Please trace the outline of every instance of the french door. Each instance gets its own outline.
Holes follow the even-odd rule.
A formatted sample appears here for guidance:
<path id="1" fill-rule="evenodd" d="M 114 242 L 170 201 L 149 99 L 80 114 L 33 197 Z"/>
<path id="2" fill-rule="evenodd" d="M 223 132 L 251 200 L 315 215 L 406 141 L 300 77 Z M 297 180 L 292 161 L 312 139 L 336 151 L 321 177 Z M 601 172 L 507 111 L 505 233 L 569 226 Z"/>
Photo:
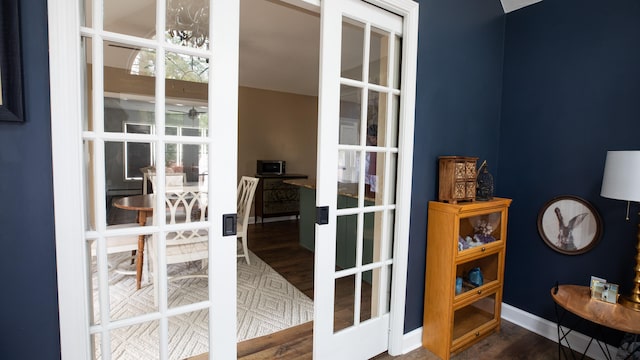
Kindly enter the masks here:
<path id="1" fill-rule="evenodd" d="M 376 2 L 380 7 L 356 0 L 323 0 L 321 15 L 321 63 L 320 77 L 316 240 L 315 271 L 314 359 L 367 359 L 393 347 L 390 337 L 401 338 L 404 303 L 404 287 L 408 216 L 412 146 L 413 106 L 413 88 L 415 81 L 410 49 L 414 48 L 412 34 L 405 42 L 408 9 L 417 10 L 417 5 L 407 1 Z M 385 9 L 399 10 L 405 18 Z"/>
<path id="2" fill-rule="evenodd" d="M 175 354 L 170 340 L 176 325 L 206 317 L 204 339 L 198 339 L 199 352 L 209 352 L 212 359 L 236 358 L 236 237 L 223 235 L 223 214 L 235 213 L 237 140 L 238 36 L 238 1 L 222 0 L 77 0 L 62 4 L 50 1 L 49 12 L 53 158 L 61 345 L 64 359 L 117 358 L 118 340 L 143 335 L 151 358 L 165 359 L 193 354 Z M 378 8 L 357 0 L 282 0 L 314 11 L 321 5 L 322 28 L 317 189 L 317 204 L 327 221 L 316 228 L 314 359 L 364 359 L 388 349 L 393 355 L 402 352 L 404 305 L 410 202 L 418 5 L 410 0 L 371 0 Z M 156 211 L 143 227 L 130 218 L 128 225 L 113 224 L 111 201 L 142 186 L 145 171 L 155 172 L 155 209 L 164 208 L 166 173 L 181 171 L 190 182 L 206 185 L 208 220 L 184 226 L 168 224 L 162 212 Z M 152 284 L 151 307 L 126 313 L 116 311 L 113 266 L 130 265 L 129 261 L 115 263 L 112 258 L 115 240 L 140 236 L 158 241 L 157 254 L 143 254 L 143 265 L 154 255 L 161 265 L 156 269 L 143 268 L 142 284 Z M 208 233 L 205 297 L 171 297 L 175 290 L 163 245 L 168 232 L 189 228 Z M 190 3 L 189 16 L 204 16 L 197 27 L 181 28 L 178 12 Z M 334 311 L 339 300 L 347 310 L 339 314 Z M 133 298 L 150 286 L 131 292 Z"/>
<path id="3" fill-rule="evenodd" d="M 71 359 L 109 359 L 124 358 L 175 359 L 209 352 L 212 358 L 228 359 L 236 357 L 236 239 L 232 231 L 223 237 L 223 215 L 236 213 L 238 48 L 239 1 L 201 0 L 142 0 L 138 1 L 80 0 L 62 3 L 50 1 L 52 136 L 54 163 L 54 184 L 62 356 Z M 184 207 L 182 217 L 196 220 L 179 224 L 170 223 L 165 210 L 175 192 L 168 189 L 171 172 L 198 198 L 197 207 Z M 137 196 L 149 185 L 141 183 L 148 178 L 154 179 L 146 210 L 116 202 L 122 196 Z M 170 252 L 194 253 L 198 251 L 199 266 L 169 264 Z M 171 248 L 165 246 L 168 238 L 177 234 L 198 234 L 197 241 Z M 198 278 L 179 279 L 184 275 L 202 275 Z"/>

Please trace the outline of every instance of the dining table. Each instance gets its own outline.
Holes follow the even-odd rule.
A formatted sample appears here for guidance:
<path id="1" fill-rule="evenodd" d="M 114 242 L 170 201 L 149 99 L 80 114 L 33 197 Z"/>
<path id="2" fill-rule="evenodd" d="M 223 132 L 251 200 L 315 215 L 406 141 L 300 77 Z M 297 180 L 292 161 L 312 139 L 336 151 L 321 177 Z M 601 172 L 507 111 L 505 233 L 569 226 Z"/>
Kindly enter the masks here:
<path id="1" fill-rule="evenodd" d="M 146 226 L 147 217 L 152 215 L 155 202 L 155 196 L 152 194 L 148 194 L 144 195 L 138 195 L 122 197 L 113 201 L 113 206 L 121 209 L 128 210 L 137 211 L 137 223 L 141 226 Z M 138 236 L 138 248 L 136 256 L 136 288 L 140 289 L 141 285 L 143 266 L 145 241 L 146 235 L 142 234 Z"/>

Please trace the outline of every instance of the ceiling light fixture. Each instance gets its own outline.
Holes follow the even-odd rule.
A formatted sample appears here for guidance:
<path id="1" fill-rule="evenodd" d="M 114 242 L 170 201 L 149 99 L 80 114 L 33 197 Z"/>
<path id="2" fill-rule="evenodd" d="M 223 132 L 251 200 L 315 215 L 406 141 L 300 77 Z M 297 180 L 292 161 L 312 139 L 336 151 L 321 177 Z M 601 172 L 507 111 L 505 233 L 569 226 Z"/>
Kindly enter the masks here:
<path id="1" fill-rule="evenodd" d="M 167 34 L 179 44 L 184 46 L 201 47 L 208 47 L 209 17 L 209 9 L 207 0 L 169 0 L 167 3 L 167 13 L 166 22 Z"/>

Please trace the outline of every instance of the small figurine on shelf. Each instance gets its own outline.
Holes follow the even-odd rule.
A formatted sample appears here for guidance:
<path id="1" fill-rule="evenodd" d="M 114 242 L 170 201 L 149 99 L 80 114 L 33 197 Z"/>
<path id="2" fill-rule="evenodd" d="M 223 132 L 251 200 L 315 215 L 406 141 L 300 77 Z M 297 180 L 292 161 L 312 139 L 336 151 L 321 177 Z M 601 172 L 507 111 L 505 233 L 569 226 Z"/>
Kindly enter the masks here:
<path id="1" fill-rule="evenodd" d="M 468 249 L 470 247 L 466 239 L 461 236 L 459 236 L 458 241 L 458 251 L 460 251 Z"/>
<path id="2" fill-rule="evenodd" d="M 474 231 L 474 236 L 473 234 L 474 241 L 482 244 L 486 244 L 495 241 L 494 233 L 499 227 L 501 216 L 499 213 L 492 213 L 478 216 L 476 216 L 469 218 L 469 221 L 472 226 Z"/>
<path id="3" fill-rule="evenodd" d="M 458 238 L 458 251 L 460 251 L 464 250 L 464 240 L 460 235 Z"/>
<path id="4" fill-rule="evenodd" d="M 474 237 L 468 236 L 464 238 L 460 236 L 458 240 L 458 251 L 466 250 L 467 249 L 482 245 L 485 243 L 477 239 L 474 234 Z"/>
<path id="5" fill-rule="evenodd" d="M 476 200 L 481 201 L 485 201 L 492 200 L 493 198 L 494 187 L 493 176 L 488 172 L 488 168 L 486 160 L 480 166 L 476 180 L 477 184 L 476 189 Z"/>
<path id="6" fill-rule="evenodd" d="M 493 225 L 485 219 L 478 221 L 478 222 L 474 228 L 475 233 L 473 238 L 477 241 L 485 244 L 497 240 L 491 235 L 494 230 Z"/>
<path id="7" fill-rule="evenodd" d="M 465 239 L 469 246 L 470 247 L 474 247 L 479 246 L 484 244 L 481 240 L 474 235 L 473 238 L 471 236 L 467 236 Z"/>

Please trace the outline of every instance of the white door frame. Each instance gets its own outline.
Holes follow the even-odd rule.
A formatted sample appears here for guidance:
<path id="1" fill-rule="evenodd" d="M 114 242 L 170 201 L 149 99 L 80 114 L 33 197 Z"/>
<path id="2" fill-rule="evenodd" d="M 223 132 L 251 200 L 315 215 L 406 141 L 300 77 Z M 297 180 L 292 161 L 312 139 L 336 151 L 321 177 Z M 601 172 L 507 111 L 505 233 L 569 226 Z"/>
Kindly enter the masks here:
<path id="1" fill-rule="evenodd" d="M 92 347 L 89 333 L 90 291 L 87 287 L 88 270 L 84 262 L 87 254 L 84 250 L 86 202 L 84 192 L 84 164 L 82 144 L 82 128 L 84 89 L 81 73 L 85 66 L 82 62 L 80 24 L 81 15 L 80 1 L 59 3 L 50 0 L 48 10 L 52 148 L 56 251 L 61 353 L 63 359 L 88 359 L 92 357 Z M 216 206 L 209 207 L 209 235 L 209 259 L 219 261 L 209 261 L 209 300 L 206 305 L 209 312 L 210 340 L 210 354 L 219 358 L 236 358 L 236 312 L 224 310 L 236 307 L 236 277 L 232 276 L 236 270 L 236 236 L 222 237 L 222 214 L 236 213 L 235 191 L 227 191 L 237 187 L 236 178 L 237 152 L 219 151 L 221 147 L 237 149 L 237 95 L 230 97 L 228 89 L 238 89 L 238 67 L 239 1 L 213 1 L 211 5 L 210 35 L 212 44 L 216 44 L 212 50 L 208 89 L 210 118 L 225 119 L 217 122 L 209 122 L 209 153 L 225 154 L 215 157 L 215 164 L 229 170 L 229 176 L 221 177 L 215 181 L 209 181 L 209 196 L 216 198 Z M 164 81 L 156 81 L 158 94 L 164 94 Z M 217 26 L 227 26 L 226 31 L 211 31 Z M 161 314 L 147 316 L 155 318 L 164 316 L 161 299 Z M 157 112 L 163 114 L 164 104 L 157 105 Z M 102 103 L 100 97 L 95 105 L 100 112 Z M 214 156 L 209 156 L 209 167 L 213 168 Z M 166 346 L 159 345 L 161 353 L 166 353 Z M 157 27 L 164 28 L 164 22 Z"/>
<path id="2" fill-rule="evenodd" d="M 78 244 L 78 240 L 83 238 L 83 223 L 77 219 L 84 219 L 83 208 L 76 204 L 82 204 L 83 198 L 81 191 L 75 190 L 84 188 L 82 176 L 77 176 L 83 166 L 79 140 L 81 136 L 81 78 L 78 70 L 81 66 L 80 39 L 79 35 L 80 17 L 79 1 L 72 1 L 63 6 L 48 2 L 49 47 L 51 114 L 54 207 L 55 219 L 55 230 L 61 352 L 61 359 L 90 359 L 92 355 L 89 335 L 89 316 L 87 298 L 88 290 L 84 289 L 87 273 L 82 260 L 86 255 Z M 68 172 L 62 168 L 63 160 Z M 65 191 L 66 187 L 76 191 Z"/>
<path id="3" fill-rule="evenodd" d="M 82 219 L 84 215 L 82 208 L 76 205 L 83 203 L 83 195 L 75 189 L 83 189 L 83 181 L 77 171 L 83 167 L 82 151 L 77 140 L 81 138 L 81 79 L 78 70 L 82 67 L 79 38 L 80 10 L 78 1 L 59 3 L 49 1 L 48 16 L 50 78 L 51 86 L 51 118 L 54 197 L 56 248 L 61 354 L 63 359 L 86 359 L 91 357 L 91 344 L 88 335 L 88 307 L 85 289 L 80 289 L 79 284 L 84 284 L 87 275 L 81 259 L 86 255 L 73 239 L 81 238 L 83 230 L 82 222 L 73 219 Z M 408 255 L 410 206 L 411 201 L 412 157 L 400 157 L 398 164 L 397 218 L 403 220 L 396 224 L 393 277 L 391 300 L 391 325 L 388 353 L 395 355 L 403 353 L 405 297 Z M 404 121 L 399 133 L 399 145 L 403 153 L 413 154 L 413 145 L 418 24 L 419 8 L 416 2 L 409 0 L 368 0 L 373 4 L 402 16 L 404 20 L 404 29 L 402 61 L 402 78 L 414 81 L 404 81 L 401 89 L 404 100 L 400 109 L 400 116 Z M 309 9 L 319 9 L 320 0 L 282 0 Z M 213 335 L 224 337 L 231 336 L 222 331 Z M 220 81 L 238 81 L 226 78 Z"/>
<path id="4" fill-rule="evenodd" d="M 393 253 L 394 261 L 391 290 L 390 329 L 388 353 L 392 355 L 399 355 L 403 353 L 404 324 L 406 297 L 406 285 L 408 265 L 411 201 L 413 166 L 414 132 L 415 118 L 415 100 L 417 76 L 418 34 L 419 4 L 411 0 L 367 0 L 371 3 L 403 17 L 403 48 L 401 56 L 401 100 L 399 117 L 400 121 L 398 145 L 400 154 L 408 154 L 398 157 L 396 189 L 396 220 L 395 239 Z"/>

